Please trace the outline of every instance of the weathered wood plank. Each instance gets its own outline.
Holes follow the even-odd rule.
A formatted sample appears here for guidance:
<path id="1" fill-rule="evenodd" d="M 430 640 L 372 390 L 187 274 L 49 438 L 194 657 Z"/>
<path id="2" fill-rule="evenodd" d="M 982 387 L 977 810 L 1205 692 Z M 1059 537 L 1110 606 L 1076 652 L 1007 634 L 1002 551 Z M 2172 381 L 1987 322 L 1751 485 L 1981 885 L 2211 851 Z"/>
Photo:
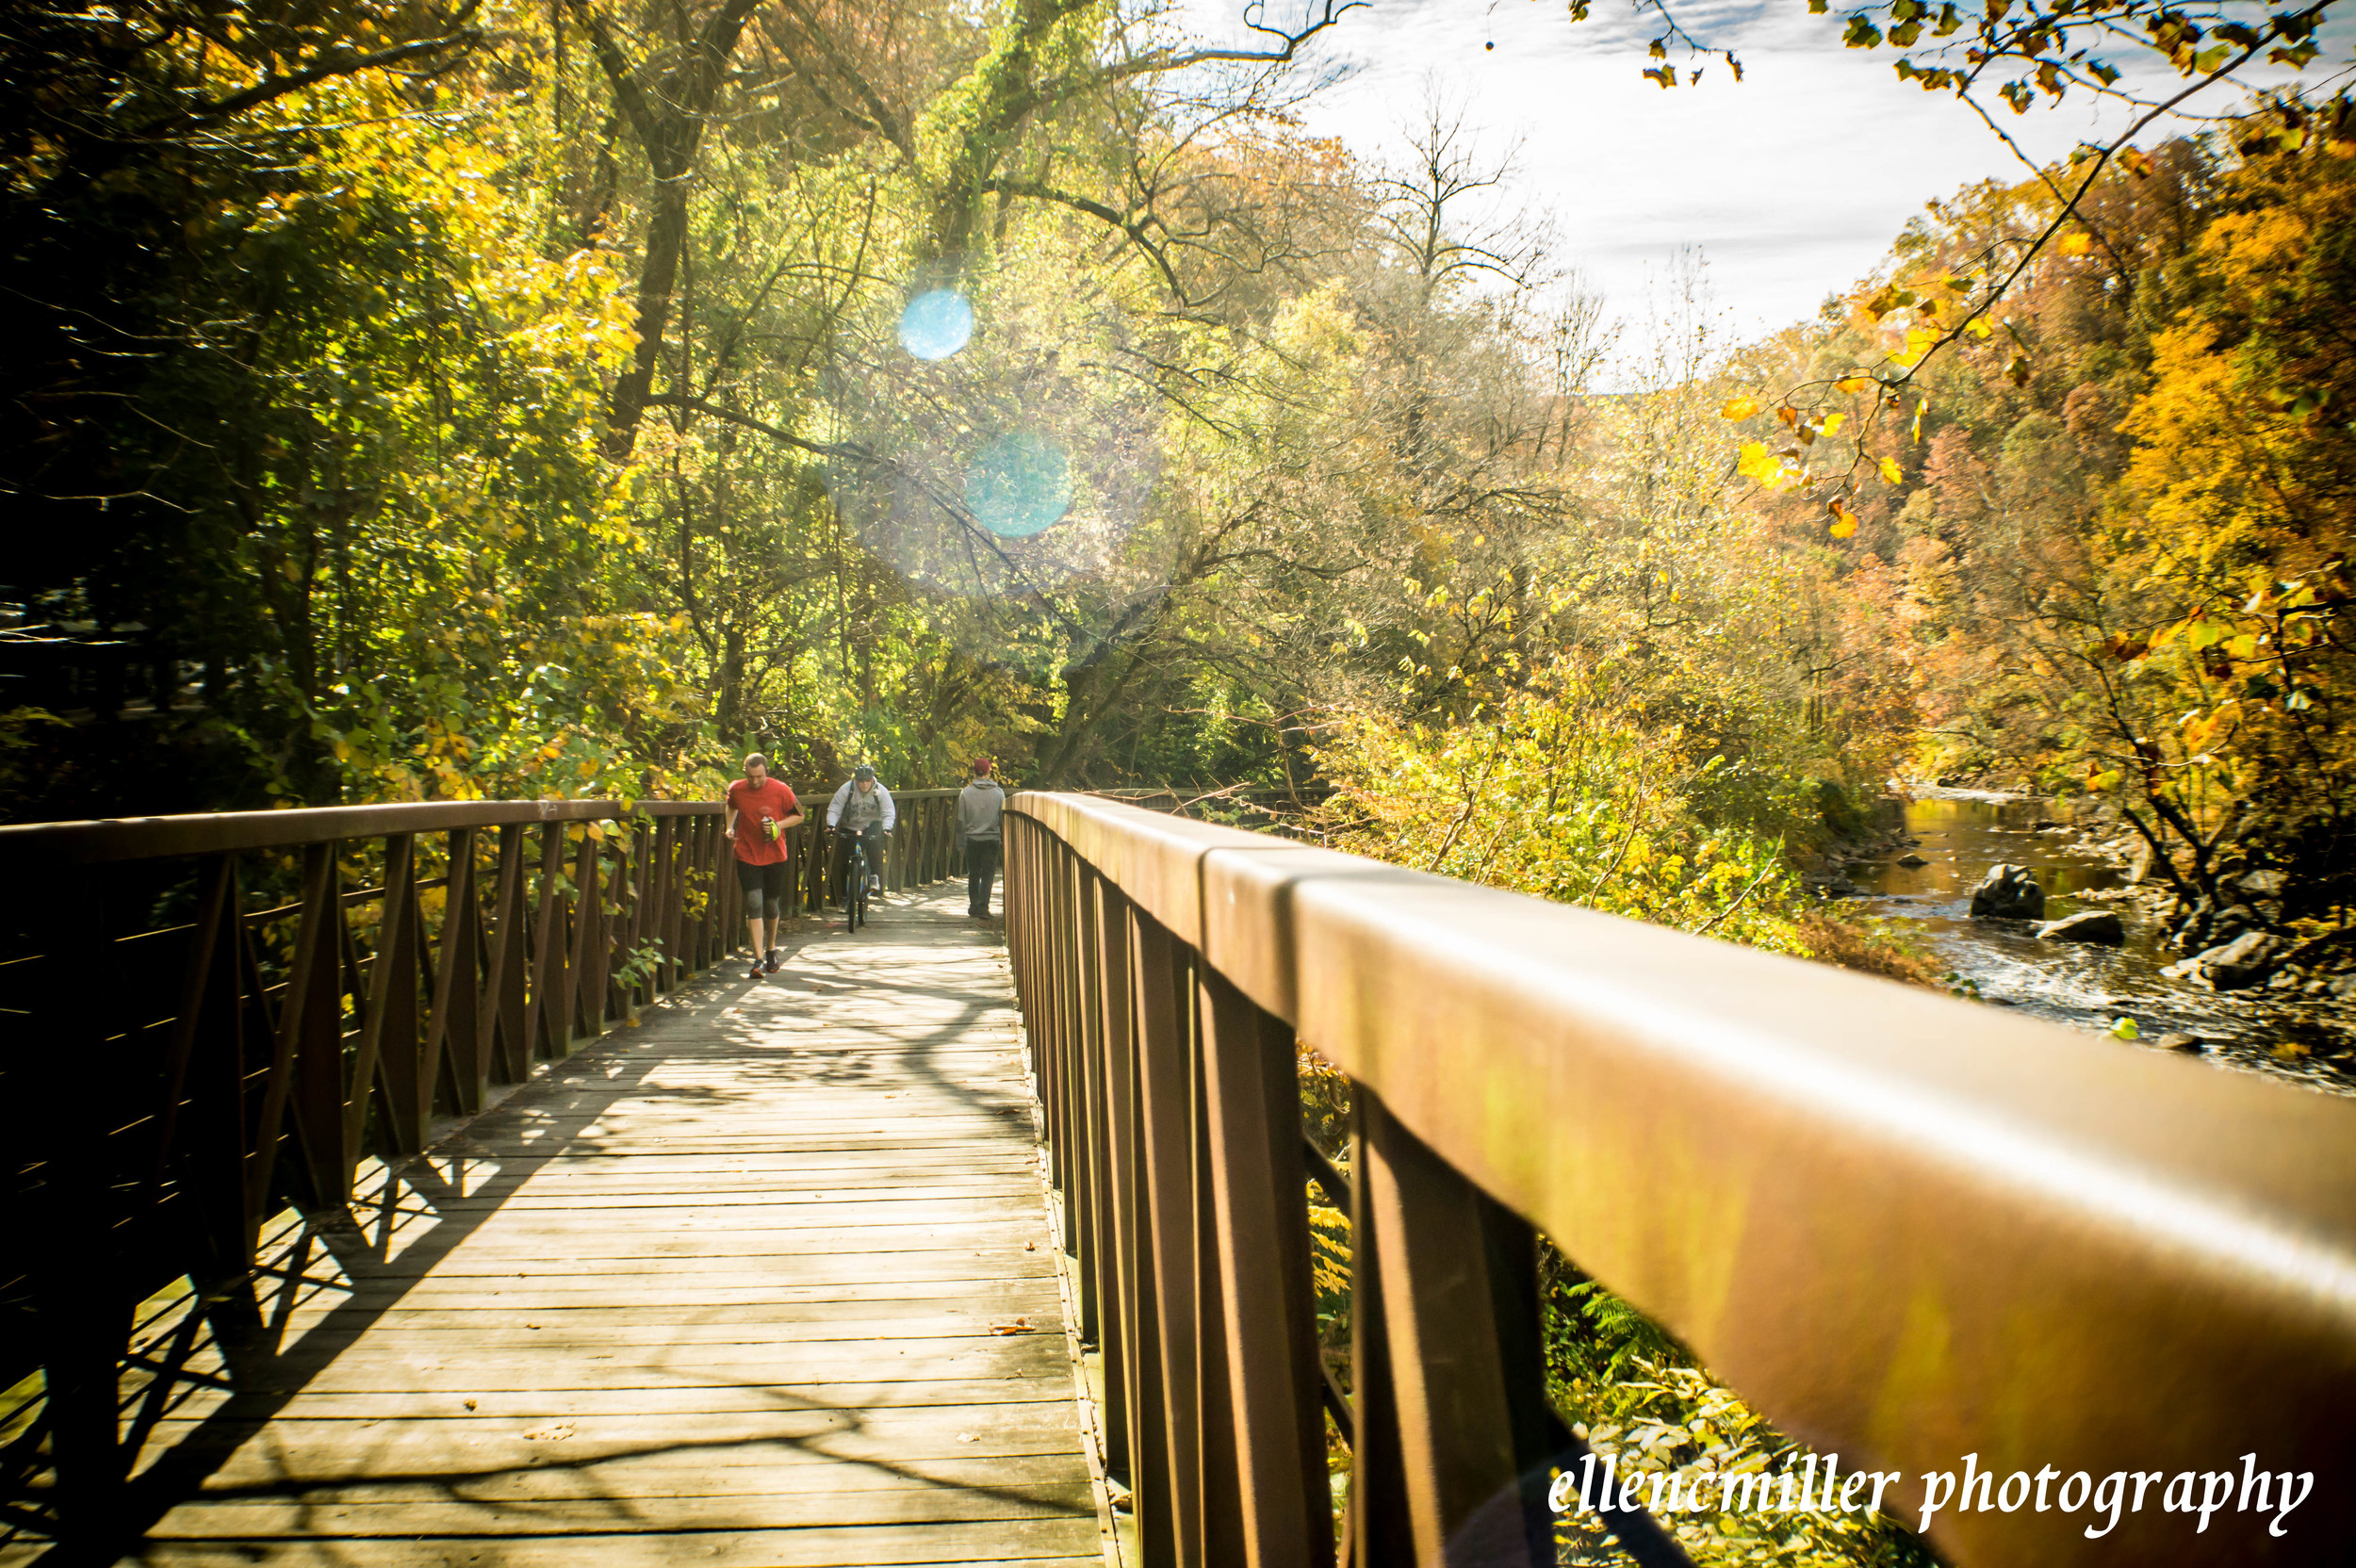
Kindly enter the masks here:
<path id="1" fill-rule="evenodd" d="M 1053 1266 L 1031 1251 L 979 1271 L 970 1262 L 976 1254 L 973 1247 L 929 1247 L 871 1251 L 861 1249 L 799 1250 L 761 1250 L 713 1255 L 673 1248 L 642 1247 L 627 1252 L 593 1244 L 566 1246 L 552 1242 L 529 1254 L 518 1249 L 499 1259 L 487 1254 L 434 1260 L 406 1258 L 373 1267 L 358 1279 L 361 1283 L 413 1279 L 503 1276 L 540 1281 L 591 1269 L 604 1273 L 659 1275 L 673 1279 L 708 1276 L 815 1284 L 833 1282 L 970 1280 L 978 1277 L 1054 1277 Z M 326 1288 L 345 1288 L 341 1281 L 320 1281 Z"/>
<path id="2" fill-rule="evenodd" d="M 1019 1520 L 1071 1523 L 1074 1527 L 1059 1544 L 1082 1547 L 1095 1533 L 1094 1503 L 1087 1481 L 1039 1486 L 933 1487 L 787 1492 L 747 1495 L 605 1495 L 590 1486 L 572 1497 L 543 1499 L 499 1497 L 450 1501 L 450 1488 L 413 1483 L 402 1490 L 417 1494 L 383 1500 L 207 1498 L 172 1511 L 153 1533 L 177 1537 L 268 1537 L 290 1534 L 371 1536 L 462 1535 L 508 1536 L 628 1529 L 683 1530 L 810 1527 Z"/>
<path id="3" fill-rule="evenodd" d="M 821 1476 L 831 1489 L 1088 1480 L 1088 1465 L 1074 1448 L 1072 1421 L 994 1419 L 986 1433 L 961 1410 L 852 1423 L 798 1423 L 808 1430 L 779 1434 L 777 1422 L 749 1417 L 579 1420 L 562 1445 L 524 1435 L 537 1427 L 526 1420 L 281 1421 L 267 1447 L 246 1442 L 254 1430 L 188 1433 L 187 1444 L 226 1453 L 205 1484 L 208 1491 L 245 1491 L 263 1486 L 314 1492 L 409 1486 L 467 1484 L 470 1474 L 499 1472 L 524 1478 L 596 1469 L 603 1477 L 664 1470 L 661 1489 L 681 1494 L 756 1493 L 800 1485 Z"/>
<path id="4" fill-rule="evenodd" d="M 503 1312 L 542 1305 L 578 1307 L 609 1304 L 618 1311 L 646 1307 L 716 1311 L 734 1306 L 915 1301 L 943 1298 L 983 1299 L 1056 1295 L 1052 1274 L 970 1278 L 817 1281 L 761 1275 L 758 1270 L 726 1269 L 705 1272 L 664 1266 L 646 1260 L 614 1260 L 608 1274 L 500 1272 L 477 1277 L 451 1269 L 430 1276 L 361 1281 L 352 1287 L 322 1287 L 313 1298 L 320 1305 L 297 1307 L 298 1315 L 352 1306 L 384 1312 L 473 1310 Z M 499 1293 L 493 1297 L 479 1282 L 486 1278 L 502 1282 Z"/>
<path id="5" fill-rule="evenodd" d="M 642 1388 L 816 1384 L 854 1379 L 870 1381 L 1044 1378 L 1068 1365 L 1068 1355 L 1059 1334 L 1020 1334 L 1001 1340 L 926 1340 L 893 1348 L 895 1341 L 829 1342 L 749 1348 L 742 1345 L 683 1345 L 606 1354 L 561 1345 L 540 1353 L 515 1348 L 410 1354 L 394 1348 L 378 1348 L 367 1339 L 322 1354 L 278 1357 L 239 1379 L 244 1392 L 466 1393 L 483 1388 Z"/>
<path id="6" fill-rule="evenodd" d="M 260 1544 L 238 1542 L 153 1542 L 128 1561 L 161 1568 L 249 1568 L 258 1560 L 292 1568 L 578 1568 L 585 1561 L 614 1568 L 677 1568 L 681 1562 L 714 1568 L 913 1568 L 919 1565 L 989 1564 L 995 1568 L 1104 1568 L 1101 1550 L 1076 1554 L 1042 1537 L 1064 1528 L 1009 1522 L 1001 1525 L 906 1527 L 895 1529 L 805 1529 L 675 1534 L 648 1531 L 587 1538 L 576 1535 L 487 1543 L 472 1537 L 410 1540 L 282 1539 Z"/>
<path id="7" fill-rule="evenodd" d="M 376 1310 L 381 1332 L 513 1331 L 527 1314 L 534 1314 L 537 1327 L 560 1332 L 636 1335 L 636 1343 L 677 1337 L 721 1337 L 729 1332 L 748 1331 L 763 1339 L 784 1331 L 810 1331 L 795 1337 L 874 1337 L 898 1331 L 971 1332 L 1004 1320 L 1004 1301 L 1019 1289 L 1042 1311 L 1057 1298 L 1052 1281 L 1009 1282 L 994 1300 L 980 1300 L 965 1290 L 911 1298 L 768 1300 L 716 1307 L 580 1300 L 549 1310 L 506 1301 L 434 1304 L 391 1298 Z M 301 1309 L 294 1314 L 288 1335 L 337 1331 L 335 1311 Z M 679 1332 L 711 1330 L 710 1335 Z"/>
<path id="8" fill-rule="evenodd" d="M 393 1419 L 429 1412 L 451 1416 L 707 1415 L 759 1413 L 780 1419 L 790 1415 L 837 1418 L 844 1413 L 888 1410 L 976 1412 L 978 1420 L 997 1420 L 996 1407 L 1042 1403 L 1042 1382 L 1033 1379 L 981 1379 L 811 1383 L 788 1388 L 725 1385 L 653 1388 L 485 1388 L 466 1392 L 305 1392 L 286 1397 L 279 1407 L 286 1418 Z M 229 1396 L 212 1389 L 198 1389 L 177 1413 L 189 1421 L 227 1411 Z"/>

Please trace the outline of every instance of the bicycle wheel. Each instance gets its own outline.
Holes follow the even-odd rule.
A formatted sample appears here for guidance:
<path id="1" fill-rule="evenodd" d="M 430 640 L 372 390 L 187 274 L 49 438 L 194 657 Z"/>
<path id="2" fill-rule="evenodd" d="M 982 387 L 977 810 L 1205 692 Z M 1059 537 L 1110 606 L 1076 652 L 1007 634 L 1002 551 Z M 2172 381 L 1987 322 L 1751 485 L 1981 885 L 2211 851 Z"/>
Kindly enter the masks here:
<path id="1" fill-rule="evenodd" d="M 847 929 L 856 932 L 866 921 L 866 862 L 863 848 L 854 852 L 847 866 L 852 879 L 846 901 L 848 911 Z"/>

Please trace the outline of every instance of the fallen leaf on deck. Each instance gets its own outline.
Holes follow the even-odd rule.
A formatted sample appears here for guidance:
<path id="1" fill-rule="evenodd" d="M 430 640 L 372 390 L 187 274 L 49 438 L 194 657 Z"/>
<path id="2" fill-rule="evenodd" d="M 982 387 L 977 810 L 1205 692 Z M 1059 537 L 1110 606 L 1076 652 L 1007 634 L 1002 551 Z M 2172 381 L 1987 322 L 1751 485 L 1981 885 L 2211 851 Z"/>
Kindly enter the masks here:
<path id="1" fill-rule="evenodd" d="M 999 1335 L 1008 1335 L 1035 1331 L 1025 1319 L 1020 1319 L 1010 1324 L 990 1324 L 990 1332 Z"/>

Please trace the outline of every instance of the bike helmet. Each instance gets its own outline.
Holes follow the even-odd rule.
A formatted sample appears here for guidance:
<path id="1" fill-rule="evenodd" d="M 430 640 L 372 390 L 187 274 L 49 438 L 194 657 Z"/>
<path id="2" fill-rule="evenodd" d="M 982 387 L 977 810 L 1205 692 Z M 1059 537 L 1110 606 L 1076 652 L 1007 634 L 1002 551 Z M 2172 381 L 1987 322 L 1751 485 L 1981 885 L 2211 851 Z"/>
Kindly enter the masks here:
<path id="1" fill-rule="evenodd" d="M 862 763 L 855 767 L 853 776 L 855 780 L 873 780 L 875 776 L 875 768 L 870 764 Z"/>

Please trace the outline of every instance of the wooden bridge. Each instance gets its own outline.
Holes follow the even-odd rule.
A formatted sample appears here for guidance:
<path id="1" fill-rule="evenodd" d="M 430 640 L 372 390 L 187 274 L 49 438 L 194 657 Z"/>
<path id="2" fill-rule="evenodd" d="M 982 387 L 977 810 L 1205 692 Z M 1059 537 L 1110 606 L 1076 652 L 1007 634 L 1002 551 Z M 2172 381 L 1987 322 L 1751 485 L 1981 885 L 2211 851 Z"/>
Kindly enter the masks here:
<path id="1" fill-rule="evenodd" d="M 0 1291 L 1 1563 L 1088 1563 L 1256 1568 L 1708 1560 L 1708 1525 L 1621 1497 L 1565 1520 L 1546 1501 L 1556 1477 L 1593 1471 L 1587 1444 L 1547 1403 L 1537 1238 L 1654 1315 L 1790 1433 L 1900 1476 L 1892 1507 L 1920 1507 L 1922 1477 L 1972 1453 L 1986 1470 L 2217 1472 L 2246 1452 L 2318 1474 L 2287 1536 L 2230 1513 L 2203 1531 L 2155 1507 L 2100 1541 L 2037 1511 L 1949 1511 L 1932 1536 L 1958 1562 L 2325 1562 L 2356 1530 L 2356 1108 L 1854 976 L 1084 796 L 1018 795 L 1008 816 L 1006 938 L 929 885 L 958 869 L 945 792 L 905 794 L 897 899 L 856 937 L 813 923 L 768 981 L 724 963 L 742 929 L 712 803 L 532 802 L 379 807 L 0 829 L 0 866 L 25 917 L 0 966 L 13 1255 Z M 1308 1044 L 1348 1076 L 1347 1141 L 1305 1137 L 1295 1051 Z M 1319 1321 L 1311 1203 L 1348 1217 L 1347 1343 Z M 804 905 L 826 894 L 805 838 Z"/>

